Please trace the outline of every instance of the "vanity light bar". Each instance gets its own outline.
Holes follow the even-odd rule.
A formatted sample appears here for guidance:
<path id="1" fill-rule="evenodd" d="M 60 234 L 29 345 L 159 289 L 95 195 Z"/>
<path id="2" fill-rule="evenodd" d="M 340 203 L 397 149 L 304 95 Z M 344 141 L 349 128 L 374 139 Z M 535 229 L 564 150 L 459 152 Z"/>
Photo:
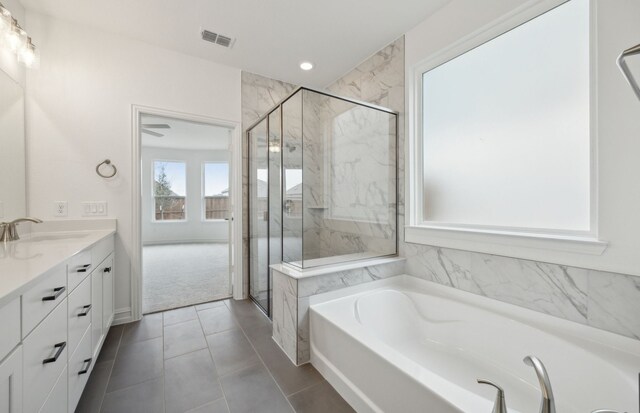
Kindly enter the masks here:
<path id="1" fill-rule="evenodd" d="M 16 54 L 18 61 L 24 64 L 28 67 L 32 67 L 37 59 L 36 48 L 26 31 L 21 27 L 16 18 L 13 17 L 7 8 L 0 3 L 0 47 L 7 47 Z"/>

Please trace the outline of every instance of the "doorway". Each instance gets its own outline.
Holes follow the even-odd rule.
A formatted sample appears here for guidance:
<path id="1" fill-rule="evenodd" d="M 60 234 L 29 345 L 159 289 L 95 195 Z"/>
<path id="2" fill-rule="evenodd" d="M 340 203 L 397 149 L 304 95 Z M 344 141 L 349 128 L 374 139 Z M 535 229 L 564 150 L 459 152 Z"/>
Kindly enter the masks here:
<path id="1" fill-rule="evenodd" d="M 140 264 L 141 282 L 140 306 L 143 314 L 167 310 L 231 297 L 234 267 L 233 228 L 234 189 L 233 185 L 233 147 L 234 127 L 224 124 L 195 120 L 191 117 L 140 112 L 138 116 L 138 130 L 140 146 Z"/>

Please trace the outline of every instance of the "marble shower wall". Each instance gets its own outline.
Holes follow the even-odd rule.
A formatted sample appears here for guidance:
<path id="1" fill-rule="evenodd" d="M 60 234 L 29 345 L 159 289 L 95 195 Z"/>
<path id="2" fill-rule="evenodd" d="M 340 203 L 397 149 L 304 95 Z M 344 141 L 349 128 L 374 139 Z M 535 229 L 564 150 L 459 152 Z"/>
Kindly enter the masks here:
<path id="1" fill-rule="evenodd" d="M 400 38 L 380 51 L 346 75 L 328 87 L 331 92 L 348 97 L 373 103 L 393 109 L 400 113 L 399 140 L 398 234 L 400 255 L 406 258 L 405 272 L 414 276 L 537 311 L 640 340 L 640 277 L 565 266 L 534 261 L 408 243 L 404 243 L 404 203 L 405 135 L 404 131 L 405 101 L 404 38 Z"/>
<path id="2" fill-rule="evenodd" d="M 340 223 L 329 219 L 325 224 L 324 242 L 337 248 L 347 248 L 351 245 L 359 245 L 361 250 L 381 251 L 388 254 L 391 246 L 389 241 L 395 231 L 399 240 L 403 239 L 404 189 L 403 191 L 404 172 L 403 165 L 404 149 L 404 37 L 401 37 L 378 52 L 350 72 L 327 87 L 328 91 L 335 94 L 388 108 L 399 113 L 397 120 L 397 148 L 394 141 L 381 136 L 377 141 L 382 147 L 375 148 L 379 155 L 387 155 L 384 160 L 378 159 L 384 165 L 390 163 L 397 149 L 397 177 L 393 174 L 387 177 L 389 187 L 392 179 L 397 182 L 396 202 L 387 203 L 389 213 L 398 214 L 397 228 L 391 217 L 385 218 L 379 216 L 371 220 L 378 221 L 377 225 L 370 225 L 364 220 L 354 220 Z M 377 182 L 372 186 L 382 185 L 382 179 L 374 179 L 371 183 Z"/>
<path id="3" fill-rule="evenodd" d="M 395 201 L 396 185 L 395 166 L 396 162 L 395 117 L 387 113 L 311 91 L 303 90 L 303 186 L 304 208 L 303 212 L 304 260 L 360 253 L 371 255 L 387 255 L 396 253 L 396 220 Z"/>
<path id="4" fill-rule="evenodd" d="M 243 214 L 242 218 L 243 226 L 243 291 L 248 292 L 249 272 L 249 266 L 248 205 L 249 196 L 248 171 L 248 148 L 246 134 L 246 130 L 250 126 L 294 90 L 296 86 L 288 83 L 268 78 L 258 75 L 246 72 L 242 72 L 241 77 L 241 94 L 243 142 L 242 151 L 242 184 Z"/>

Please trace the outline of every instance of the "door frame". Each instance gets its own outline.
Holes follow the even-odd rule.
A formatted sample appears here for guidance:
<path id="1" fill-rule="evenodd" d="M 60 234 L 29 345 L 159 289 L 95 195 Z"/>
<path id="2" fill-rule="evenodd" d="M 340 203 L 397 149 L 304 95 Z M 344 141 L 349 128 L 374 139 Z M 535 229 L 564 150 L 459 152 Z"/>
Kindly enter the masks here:
<path id="1" fill-rule="evenodd" d="M 240 122 L 211 117 L 134 104 L 131 109 L 132 139 L 131 157 L 132 173 L 131 191 L 132 201 L 132 246 L 131 269 L 131 317 L 133 322 L 142 319 L 142 224 L 141 159 L 142 151 L 141 146 L 140 115 L 146 114 L 202 123 L 228 128 L 232 130 L 230 166 L 230 178 L 231 198 L 233 206 L 231 228 L 229 239 L 233 252 L 230 259 L 233 264 L 233 271 L 230 270 L 232 294 L 234 299 L 243 299 L 243 275 L 242 210 L 242 134 Z"/>

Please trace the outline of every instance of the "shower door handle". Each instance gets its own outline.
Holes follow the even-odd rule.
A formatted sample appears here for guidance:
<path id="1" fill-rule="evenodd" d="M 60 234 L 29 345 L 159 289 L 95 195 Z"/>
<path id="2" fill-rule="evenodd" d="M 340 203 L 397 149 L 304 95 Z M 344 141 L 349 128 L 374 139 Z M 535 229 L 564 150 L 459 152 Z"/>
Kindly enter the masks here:
<path id="1" fill-rule="evenodd" d="M 263 219 L 264 221 L 268 221 L 269 219 L 269 213 L 268 211 L 264 211 L 263 214 Z"/>

